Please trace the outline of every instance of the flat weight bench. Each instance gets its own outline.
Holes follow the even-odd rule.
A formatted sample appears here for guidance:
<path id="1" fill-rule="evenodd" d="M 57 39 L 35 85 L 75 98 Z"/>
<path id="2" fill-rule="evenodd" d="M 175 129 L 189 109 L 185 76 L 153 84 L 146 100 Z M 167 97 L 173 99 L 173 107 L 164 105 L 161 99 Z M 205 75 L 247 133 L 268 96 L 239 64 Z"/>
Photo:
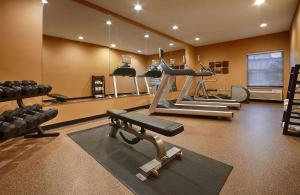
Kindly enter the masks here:
<path id="1" fill-rule="evenodd" d="M 158 176 L 158 170 L 163 166 L 170 161 L 175 158 L 180 159 L 182 158 L 182 152 L 180 148 L 174 147 L 167 151 L 166 150 L 163 141 L 156 135 L 147 134 L 146 130 L 152 131 L 169 137 L 174 136 L 180 133 L 184 130 L 184 126 L 182 124 L 170 121 L 157 118 L 152 116 L 148 116 L 134 112 L 129 112 L 122 110 L 108 110 L 107 113 L 110 116 L 112 129 L 109 134 L 110 137 L 116 137 L 117 131 L 125 142 L 132 145 L 137 143 L 142 140 L 146 140 L 152 143 L 155 147 L 157 153 L 156 158 L 152 160 L 144 165 L 140 167 L 141 172 L 136 175 L 142 181 L 146 180 L 148 176 L 152 175 L 156 177 Z M 124 134 L 118 130 L 122 130 L 135 136 L 132 140 L 126 138 Z"/>

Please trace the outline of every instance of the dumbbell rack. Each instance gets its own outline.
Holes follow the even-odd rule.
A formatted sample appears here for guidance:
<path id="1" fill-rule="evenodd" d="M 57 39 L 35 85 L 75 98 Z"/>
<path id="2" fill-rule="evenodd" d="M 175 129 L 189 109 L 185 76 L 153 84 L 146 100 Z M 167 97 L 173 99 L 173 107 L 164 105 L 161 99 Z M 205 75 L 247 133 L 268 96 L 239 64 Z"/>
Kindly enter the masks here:
<path id="1" fill-rule="evenodd" d="M 36 125 L 38 126 L 31 128 L 33 129 L 28 129 L 28 132 L 23 136 L 26 138 L 33 138 L 50 137 L 54 137 L 59 136 L 59 134 L 58 132 L 52 133 L 47 133 L 42 129 L 40 125 Z M 45 94 L 37 94 L 35 95 L 26 96 L 22 95 L 18 95 L 14 97 L 6 98 L 0 98 L 0 102 L 12 101 L 16 100 L 17 103 L 20 108 L 25 108 L 25 103 L 24 105 L 23 99 L 37 97 L 43 96 Z M 32 134 L 35 133 L 37 134 Z"/>
<path id="2" fill-rule="evenodd" d="M 292 129 L 298 127 L 300 128 L 300 123 L 298 122 L 293 121 L 298 119 L 300 119 L 300 110 L 298 111 L 292 106 L 300 106 L 300 99 L 295 99 L 295 94 L 297 94 L 296 90 L 297 88 L 297 84 L 300 84 L 300 82 L 298 79 L 299 72 L 300 68 L 300 64 L 299 64 L 292 67 L 290 75 L 289 83 L 288 87 L 287 96 L 286 98 L 288 99 L 287 109 L 284 111 L 282 120 L 283 126 L 283 134 L 286 135 L 295 136 L 300 137 L 300 131 Z"/>

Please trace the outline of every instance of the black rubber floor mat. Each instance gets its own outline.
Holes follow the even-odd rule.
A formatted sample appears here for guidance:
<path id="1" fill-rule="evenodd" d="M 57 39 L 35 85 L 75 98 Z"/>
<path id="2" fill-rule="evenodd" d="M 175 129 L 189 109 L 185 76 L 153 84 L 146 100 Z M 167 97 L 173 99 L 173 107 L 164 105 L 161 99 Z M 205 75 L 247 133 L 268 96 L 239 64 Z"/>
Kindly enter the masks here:
<path id="1" fill-rule="evenodd" d="M 132 191 L 137 194 L 147 194 L 151 195 L 158 194 L 168 194 L 177 195 L 188 194 L 186 195 L 199 194 L 207 195 L 214 194 L 218 194 L 222 188 L 233 167 L 223 163 L 185 149 L 181 148 L 183 152 L 183 160 L 174 160 L 159 170 L 159 178 L 150 177 L 147 181 L 142 181 L 137 178 L 136 175 L 139 171 L 139 167 L 153 159 L 155 156 L 155 149 L 151 143 L 144 141 L 132 146 L 123 142 L 119 135 L 115 139 L 108 136 L 110 128 L 109 124 L 103 126 L 69 134 L 70 137 L 97 161 L 117 178 Z M 165 142 L 167 149 L 175 146 L 166 142 Z"/>

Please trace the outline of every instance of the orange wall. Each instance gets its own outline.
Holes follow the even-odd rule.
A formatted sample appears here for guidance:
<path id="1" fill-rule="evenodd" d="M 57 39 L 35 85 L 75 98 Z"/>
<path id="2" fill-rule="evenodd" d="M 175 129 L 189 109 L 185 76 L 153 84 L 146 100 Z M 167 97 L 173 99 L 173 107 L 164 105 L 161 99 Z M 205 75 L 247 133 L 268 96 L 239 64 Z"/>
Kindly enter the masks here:
<path id="1" fill-rule="evenodd" d="M 288 83 L 290 48 L 289 32 L 281 32 L 283 33 L 278 33 L 262 36 L 233 41 L 198 47 L 196 54 L 200 54 L 201 63 L 206 65 L 210 62 L 228 60 L 229 62 L 229 74 L 217 75 L 218 82 L 212 86 L 220 89 L 230 89 L 230 85 L 238 85 L 247 86 L 247 54 L 267 51 L 282 50 L 284 51 L 284 85 L 286 89 Z M 199 70 L 199 64 L 197 69 Z"/>
<path id="2" fill-rule="evenodd" d="M 1 26 L 0 31 L 0 75 L 1 81 L 10 80 L 18 80 L 29 79 L 41 82 L 41 78 L 42 36 L 42 22 L 43 12 L 41 0 L 0 0 L 0 22 Z M 0 112 L 11 107 L 15 106 L 14 102 L 0 103 Z"/>
<path id="3" fill-rule="evenodd" d="M 113 92 L 112 78 L 108 75 L 113 72 L 116 67 L 122 64 L 121 56 L 125 54 L 132 56 L 132 65 L 136 70 L 138 74 L 144 73 L 147 66 L 146 56 L 126 52 L 118 50 L 113 50 L 106 47 L 58 38 L 56 37 L 44 36 L 43 45 L 43 82 L 51 84 L 53 87 L 53 93 L 58 93 L 63 94 L 69 97 L 91 96 L 91 75 L 104 75 L 106 79 L 106 93 Z M 133 92 L 135 89 L 133 80 L 126 77 L 121 78 L 117 78 L 119 92 Z M 144 81 L 140 79 L 139 82 L 139 87 L 141 91 L 145 91 Z"/>
<path id="4" fill-rule="evenodd" d="M 292 66 L 296 64 L 300 64 L 300 8 L 299 4 L 298 4 L 293 21 L 291 27 L 290 31 L 291 35 L 291 66 Z"/>

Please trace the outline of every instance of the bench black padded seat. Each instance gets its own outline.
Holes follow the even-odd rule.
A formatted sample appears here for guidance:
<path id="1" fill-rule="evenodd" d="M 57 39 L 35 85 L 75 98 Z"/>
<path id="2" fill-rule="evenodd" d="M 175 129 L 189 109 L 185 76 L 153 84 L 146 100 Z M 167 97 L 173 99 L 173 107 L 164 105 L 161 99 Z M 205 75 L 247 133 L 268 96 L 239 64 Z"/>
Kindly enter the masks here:
<path id="1" fill-rule="evenodd" d="M 108 110 L 107 113 L 110 117 L 122 120 L 123 121 L 146 129 L 155 132 L 169 137 L 174 136 L 180 133 L 184 130 L 184 126 L 182 124 L 171 121 L 166 120 L 151 116 L 149 116 L 141 114 L 134 112 L 128 112 L 124 110 Z"/>

